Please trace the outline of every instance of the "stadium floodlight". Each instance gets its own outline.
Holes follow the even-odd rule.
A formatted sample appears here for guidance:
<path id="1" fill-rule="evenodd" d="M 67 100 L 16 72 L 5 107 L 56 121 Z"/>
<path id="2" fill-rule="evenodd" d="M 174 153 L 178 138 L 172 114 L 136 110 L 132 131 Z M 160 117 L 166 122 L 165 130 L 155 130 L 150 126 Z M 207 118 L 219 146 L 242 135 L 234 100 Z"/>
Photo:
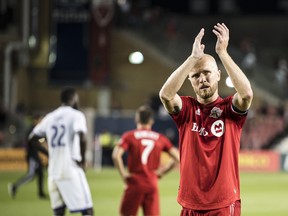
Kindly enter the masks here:
<path id="1" fill-rule="evenodd" d="M 37 38 L 33 35 L 31 35 L 28 40 L 28 44 L 30 48 L 35 48 L 37 43 Z"/>
<path id="2" fill-rule="evenodd" d="M 129 56 L 129 62 L 132 64 L 139 64 L 143 63 L 144 59 L 144 57 L 142 53 L 138 51 L 134 52 L 132 52 Z"/>
<path id="3" fill-rule="evenodd" d="M 234 88 L 234 86 L 232 82 L 230 77 L 229 76 L 227 77 L 225 82 L 228 87 L 230 88 Z"/>

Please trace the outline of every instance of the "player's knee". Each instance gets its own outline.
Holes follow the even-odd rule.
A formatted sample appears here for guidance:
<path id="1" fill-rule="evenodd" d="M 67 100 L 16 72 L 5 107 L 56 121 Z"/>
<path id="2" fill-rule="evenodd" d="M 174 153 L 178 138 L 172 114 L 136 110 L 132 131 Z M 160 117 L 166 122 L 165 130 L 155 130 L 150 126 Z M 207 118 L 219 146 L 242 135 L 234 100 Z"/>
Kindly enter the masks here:
<path id="1" fill-rule="evenodd" d="M 65 206 L 64 206 L 54 209 L 53 210 L 54 215 L 52 216 L 64 216 L 65 212 Z"/>
<path id="2" fill-rule="evenodd" d="M 83 216 L 93 216 L 94 214 L 93 208 L 88 208 L 90 209 L 83 210 L 82 213 Z"/>

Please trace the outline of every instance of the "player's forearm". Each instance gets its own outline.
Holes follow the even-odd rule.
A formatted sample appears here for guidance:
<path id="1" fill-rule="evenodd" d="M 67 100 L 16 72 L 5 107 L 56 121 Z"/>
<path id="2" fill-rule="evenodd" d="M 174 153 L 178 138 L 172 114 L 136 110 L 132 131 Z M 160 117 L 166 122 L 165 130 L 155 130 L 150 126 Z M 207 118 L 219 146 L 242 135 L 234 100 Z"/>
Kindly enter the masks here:
<path id="1" fill-rule="evenodd" d="M 178 91 L 179 91 L 183 84 L 185 80 L 186 79 L 187 79 L 189 73 L 195 64 L 197 60 L 197 59 L 190 56 L 191 57 L 188 57 L 184 63 L 173 72 L 162 87 L 159 94 L 161 100 L 168 101 L 172 100 Z"/>
<path id="2" fill-rule="evenodd" d="M 86 150 L 86 142 L 81 142 L 81 156 L 82 158 L 81 163 L 84 167 L 85 166 L 86 160 L 85 154 Z"/>
<path id="3" fill-rule="evenodd" d="M 44 154 L 48 157 L 49 155 L 48 154 L 48 150 L 43 146 L 42 145 L 38 145 L 38 151 L 39 151 Z"/>
<path id="4" fill-rule="evenodd" d="M 159 178 L 160 178 L 168 173 L 172 170 L 173 170 L 176 164 L 178 164 L 176 160 L 172 160 L 168 162 L 165 166 L 161 167 L 159 167 L 157 171 L 156 172 L 156 173 L 158 177 Z"/>
<path id="5" fill-rule="evenodd" d="M 115 166 L 124 182 L 126 182 L 127 177 L 129 177 L 129 173 L 126 171 L 123 161 L 122 157 L 124 153 L 125 150 L 122 148 L 118 146 L 116 146 L 113 151 L 112 156 L 113 161 Z"/>
<path id="6" fill-rule="evenodd" d="M 243 100 L 251 100 L 251 99 L 253 96 L 251 85 L 248 79 L 241 69 L 239 67 L 230 56 L 227 52 L 223 52 L 218 54 L 220 59 L 230 78 L 237 92 Z"/>
<path id="7" fill-rule="evenodd" d="M 168 173 L 174 168 L 175 164 L 176 164 L 174 160 L 171 161 L 165 166 L 161 168 L 159 168 L 159 172 L 158 170 L 160 176 L 162 176 Z"/>
<path id="8" fill-rule="evenodd" d="M 160 167 L 157 172 L 159 177 L 160 177 L 166 174 L 172 170 L 175 166 L 177 164 L 178 164 L 180 159 L 179 158 L 179 151 L 174 147 L 170 149 L 168 153 L 170 155 L 171 159 L 172 160 L 168 162 L 164 167 Z"/>
<path id="9" fill-rule="evenodd" d="M 113 158 L 113 159 L 115 166 L 118 171 L 120 175 L 123 180 L 124 181 L 125 181 L 127 174 L 126 170 L 124 166 L 123 160 L 119 158 Z"/>
<path id="10" fill-rule="evenodd" d="M 80 133 L 80 151 L 82 159 L 81 162 L 82 166 L 85 166 L 86 161 L 86 157 L 85 156 L 87 143 L 86 136 L 84 134 Z"/>

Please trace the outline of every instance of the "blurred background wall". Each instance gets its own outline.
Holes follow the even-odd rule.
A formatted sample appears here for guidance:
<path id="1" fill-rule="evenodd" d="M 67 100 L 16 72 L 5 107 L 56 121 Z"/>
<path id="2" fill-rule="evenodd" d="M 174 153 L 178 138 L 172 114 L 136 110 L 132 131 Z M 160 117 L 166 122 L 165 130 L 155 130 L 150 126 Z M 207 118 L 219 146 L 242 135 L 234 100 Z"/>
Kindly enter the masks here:
<path id="1" fill-rule="evenodd" d="M 288 71 L 287 67 L 288 53 L 288 0 L 247 1 L 249 0 L 240 0 L 99 0 L 0 0 L 0 91 L 1 111 L 0 116 L 1 128 L 0 141 L 2 147 L 23 147 L 23 138 L 30 121 L 30 116 L 36 112 L 44 114 L 59 106 L 59 93 L 62 87 L 67 85 L 76 87 L 80 94 L 81 108 L 89 118 L 91 159 L 94 149 L 96 132 L 102 133 L 96 126 L 100 117 L 108 118 L 107 122 L 113 122 L 111 118 L 133 118 L 133 111 L 142 104 L 146 103 L 150 104 L 161 121 L 167 117 L 164 113 L 158 97 L 159 90 L 168 77 L 190 54 L 194 37 L 202 26 L 206 29 L 203 41 L 206 45 L 206 52 L 216 55 L 214 50 L 216 39 L 212 32 L 213 25 L 218 22 L 225 22 L 230 30 L 230 39 L 229 52 L 250 79 L 255 93 L 255 97 L 242 138 L 242 149 L 279 149 L 283 152 L 288 152 L 286 145 L 288 109 L 287 97 Z M 224 97 L 235 92 L 233 88 L 229 88 L 226 83 L 227 76 L 221 64 L 219 68 L 223 70 L 220 85 L 220 95 Z M 181 94 L 193 95 L 191 86 L 187 81 L 181 90 Z M 127 128 L 134 127 L 132 121 Z"/>

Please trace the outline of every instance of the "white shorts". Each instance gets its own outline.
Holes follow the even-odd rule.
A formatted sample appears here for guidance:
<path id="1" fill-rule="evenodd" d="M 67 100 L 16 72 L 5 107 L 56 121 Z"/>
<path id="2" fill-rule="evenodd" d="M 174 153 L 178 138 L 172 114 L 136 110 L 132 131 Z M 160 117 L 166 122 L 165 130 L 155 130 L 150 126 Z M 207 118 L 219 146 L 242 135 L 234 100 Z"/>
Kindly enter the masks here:
<path id="1" fill-rule="evenodd" d="M 57 179 L 53 179 L 52 177 L 48 177 L 48 188 L 50 196 L 51 204 L 52 209 L 56 209 L 65 206 L 69 209 L 70 212 L 79 212 L 93 207 L 93 203 L 88 183 L 84 172 L 82 168 L 76 167 L 71 174 L 69 178 Z"/>

